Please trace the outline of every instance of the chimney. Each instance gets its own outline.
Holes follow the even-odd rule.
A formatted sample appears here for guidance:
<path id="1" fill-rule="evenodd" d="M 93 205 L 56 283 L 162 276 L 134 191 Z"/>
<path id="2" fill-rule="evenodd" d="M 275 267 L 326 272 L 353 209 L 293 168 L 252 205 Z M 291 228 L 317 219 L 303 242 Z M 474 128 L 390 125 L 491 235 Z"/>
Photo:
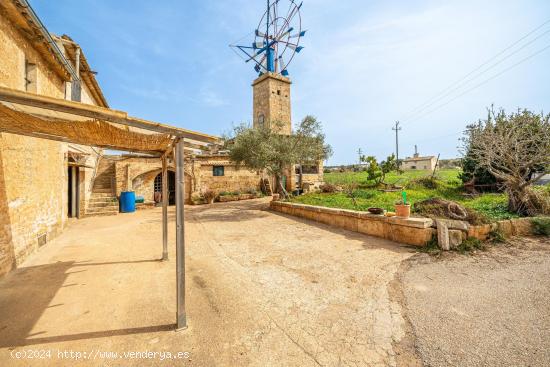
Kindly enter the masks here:
<path id="1" fill-rule="evenodd" d="M 417 150 L 417 145 L 415 145 L 415 149 L 414 158 L 418 158 L 419 157 L 418 148 Z"/>

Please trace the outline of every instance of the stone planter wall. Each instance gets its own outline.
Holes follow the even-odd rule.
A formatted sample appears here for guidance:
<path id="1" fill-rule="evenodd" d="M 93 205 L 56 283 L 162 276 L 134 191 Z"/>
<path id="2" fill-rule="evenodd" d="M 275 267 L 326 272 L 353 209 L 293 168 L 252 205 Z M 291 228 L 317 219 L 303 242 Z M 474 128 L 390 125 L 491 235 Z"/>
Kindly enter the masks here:
<path id="1" fill-rule="evenodd" d="M 411 218 L 387 217 L 358 211 L 330 208 L 285 202 L 277 201 L 272 201 L 270 205 L 271 209 L 283 213 L 312 220 L 348 230 L 407 244 L 418 246 L 424 246 L 434 235 L 436 230 L 432 228 L 433 224 L 433 220 L 428 218 Z"/>

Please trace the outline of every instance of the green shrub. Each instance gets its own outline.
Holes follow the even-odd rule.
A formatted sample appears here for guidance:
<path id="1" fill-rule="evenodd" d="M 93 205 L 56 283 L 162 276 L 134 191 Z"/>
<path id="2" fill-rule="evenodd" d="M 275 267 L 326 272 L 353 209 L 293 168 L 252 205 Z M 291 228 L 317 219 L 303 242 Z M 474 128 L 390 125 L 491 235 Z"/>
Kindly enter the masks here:
<path id="1" fill-rule="evenodd" d="M 533 225 L 534 233 L 538 235 L 550 236 L 550 218 L 534 218 L 531 220 Z"/>
<path id="2" fill-rule="evenodd" d="M 494 244 L 498 243 L 502 243 L 506 242 L 506 239 L 503 233 L 500 229 L 493 229 L 495 230 L 491 230 L 488 235 L 488 241 L 494 243 Z"/>
<path id="3" fill-rule="evenodd" d="M 437 255 L 442 251 L 439 247 L 438 242 L 437 235 L 434 234 L 432 237 L 423 247 L 419 248 L 419 251 L 427 253 L 431 255 Z"/>
<path id="4" fill-rule="evenodd" d="M 482 241 L 474 237 L 469 237 L 461 243 L 457 248 L 456 250 L 461 253 L 471 252 L 475 250 L 485 250 L 485 246 Z"/>
<path id="5" fill-rule="evenodd" d="M 409 183 L 406 187 L 412 188 L 416 187 L 417 188 L 434 189 L 433 190 L 440 188 L 440 184 L 436 178 L 431 176 L 425 176 L 427 177 L 422 177 L 413 179 L 409 181 Z"/>
<path id="6" fill-rule="evenodd" d="M 320 184 L 319 189 L 324 193 L 334 193 L 338 191 L 338 187 L 336 185 L 328 183 L 325 183 L 321 185 Z"/>

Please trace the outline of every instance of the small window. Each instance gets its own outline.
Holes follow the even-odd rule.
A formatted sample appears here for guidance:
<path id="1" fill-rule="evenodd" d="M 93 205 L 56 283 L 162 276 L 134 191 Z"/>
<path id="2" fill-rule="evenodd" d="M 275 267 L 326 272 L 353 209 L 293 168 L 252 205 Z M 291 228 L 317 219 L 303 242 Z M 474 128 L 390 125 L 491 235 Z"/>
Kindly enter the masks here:
<path id="1" fill-rule="evenodd" d="M 279 90 L 277 90 L 277 95 L 281 95 L 281 91 Z"/>
<path id="2" fill-rule="evenodd" d="M 257 120 L 259 126 L 263 127 L 264 126 L 265 118 L 264 114 L 262 113 L 260 113 Z"/>
<path id="3" fill-rule="evenodd" d="M 318 174 L 319 172 L 319 167 L 316 165 L 303 165 L 302 168 L 302 173 L 305 174 Z"/>
<path id="4" fill-rule="evenodd" d="M 213 176 L 224 176 L 224 166 L 213 166 Z"/>
<path id="5" fill-rule="evenodd" d="M 25 60 L 25 91 L 33 93 L 37 93 L 37 68 L 36 64 L 29 62 L 29 60 Z"/>

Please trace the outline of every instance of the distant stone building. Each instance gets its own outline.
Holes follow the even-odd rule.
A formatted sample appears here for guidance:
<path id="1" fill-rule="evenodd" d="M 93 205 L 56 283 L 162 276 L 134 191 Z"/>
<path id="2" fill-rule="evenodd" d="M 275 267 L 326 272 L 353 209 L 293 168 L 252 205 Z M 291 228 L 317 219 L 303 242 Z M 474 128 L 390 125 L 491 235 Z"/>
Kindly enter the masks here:
<path id="1" fill-rule="evenodd" d="M 437 158 L 434 156 L 420 156 L 415 145 L 415 153 L 412 157 L 408 157 L 401 162 L 401 168 L 405 170 L 434 170 L 436 166 L 437 162 Z"/>

